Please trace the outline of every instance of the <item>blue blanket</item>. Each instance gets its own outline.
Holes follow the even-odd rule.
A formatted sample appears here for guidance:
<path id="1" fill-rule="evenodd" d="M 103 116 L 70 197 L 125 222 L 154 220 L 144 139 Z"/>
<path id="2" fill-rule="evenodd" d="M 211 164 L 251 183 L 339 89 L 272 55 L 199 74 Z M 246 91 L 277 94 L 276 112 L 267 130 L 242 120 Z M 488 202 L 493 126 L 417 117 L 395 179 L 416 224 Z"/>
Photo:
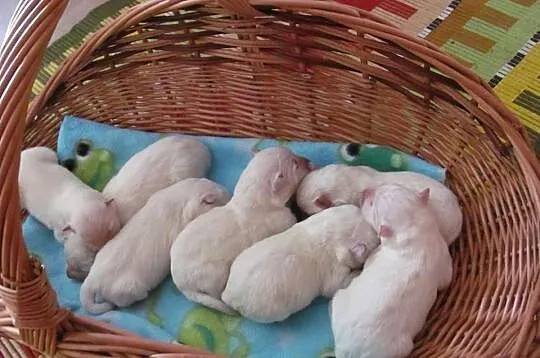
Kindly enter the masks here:
<path id="1" fill-rule="evenodd" d="M 239 317 L 231 317 L 193 303 L 184 298 L 173 285 L 168 277 L 147 299 L 128 308 L 109 312 L 94 317 L 148 338 L 171 342 L 179 342 L 204 348 L 213 352 L 234 357 L 297 357 L 316 358 L 332 352 L 333 341 L 328 314 L 328 300 L 318 298 L 306 309 L 283 322 L 269 325 L 258 324 Z M 208 137 L 198 137 L 210 148 L 213 158 L 213 163 L 209 178 L 223 185 L 232 192 L 238 177 L 252 156 L 252 150 L 277 145 L 287 146 L 296 153 L 308 157 L 319 166 L 340 162 L 356 165 L 369 165 L 380 170 L 414 170 L 444 182 L 445 170 L 439 167 L 389 148 L 370 145 L 297 142 L 266 140 Z M 111 127 L 74 117 L 66 117 L 61 127 L 58 142 L 58 154 L 60 161 L 71 160 L 76 176 L 99 191 L 130 157 L 164 135 Z M 79 314 L 90 315 L 79 304 L 80 284 L 66 278 L 63 248 L 54 238 L 51 232 L 30 216 L 23 226 L 24 236 L 30 251 L 45 265 L 52 285 L 56 290 L 60 304 Z"/>

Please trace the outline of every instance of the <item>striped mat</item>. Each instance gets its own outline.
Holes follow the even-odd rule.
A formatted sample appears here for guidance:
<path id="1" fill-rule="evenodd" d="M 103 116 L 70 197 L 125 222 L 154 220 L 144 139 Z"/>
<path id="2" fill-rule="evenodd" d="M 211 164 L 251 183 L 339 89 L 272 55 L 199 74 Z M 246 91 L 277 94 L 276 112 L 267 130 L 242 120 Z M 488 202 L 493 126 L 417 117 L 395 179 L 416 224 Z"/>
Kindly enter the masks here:
<path id="1" fill-rule="evenodd" d="M 538 155 L 540 151 L 540 50 L 538 43 L 540 36 L 540 0 L 344 0 L 337 1 L 372 12 L 400 27 L 404 32 L 424 38 L 436 44 L 487 81 L 506 105 L 516 113 L 530 132 Z M 111 21 L 128 8 L 145 0 L 110 0 L 92 10 L 81 22 L 74 26 L 72 30 L 49 46 L 44 62 L 33 89 L 34 95 L 40 92 L 47 80 L 69 54 L 94 31 Z"/>

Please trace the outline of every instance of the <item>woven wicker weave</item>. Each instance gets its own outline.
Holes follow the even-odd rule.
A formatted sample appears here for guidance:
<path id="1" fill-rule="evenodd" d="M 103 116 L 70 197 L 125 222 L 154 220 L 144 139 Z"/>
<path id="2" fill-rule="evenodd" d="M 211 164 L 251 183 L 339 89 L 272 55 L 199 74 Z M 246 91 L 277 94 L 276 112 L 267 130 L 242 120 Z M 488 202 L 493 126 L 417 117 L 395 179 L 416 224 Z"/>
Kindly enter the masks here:
<path id="1" fill-rule="evenodd" d="M 0 220 L 1 230 L 0 335 L 27 345 L 37 352 L 62 357 L 135 357 L 156 354 L 152 357 L 197 357 L 205 354 L 192 348 L 150 341 L 92 320 L 75 316 L 59 306 L 40 263 L 29 258 L 22 237 L 17 177 L 21 146 L 54 145 L 63 114 L 72 114 L 123 127 L 202 134 L 364 142 L 388 144 L 448 168 L 450 185 L 460 198 L 466 218 L 463 234 L 452 248 L 455 275 L 451 287 L 439 297 L 412 355 L 420 357 L 520 357 L 538 354 L 537 338 L 540 289 L 540 166 L 526 142 L 526 134 L 516 118 L 476 75 L 425 41 L 406 36 L 387 23 L 367 13 L 331 2 L 304 0 L 228 0 L 149 1 L 134 8 L 94 35 L 61 66 L 29 108 L 30 89 L 46 45 L 67 0 L 27 0 L 19 4 L 0 54 Z"/>

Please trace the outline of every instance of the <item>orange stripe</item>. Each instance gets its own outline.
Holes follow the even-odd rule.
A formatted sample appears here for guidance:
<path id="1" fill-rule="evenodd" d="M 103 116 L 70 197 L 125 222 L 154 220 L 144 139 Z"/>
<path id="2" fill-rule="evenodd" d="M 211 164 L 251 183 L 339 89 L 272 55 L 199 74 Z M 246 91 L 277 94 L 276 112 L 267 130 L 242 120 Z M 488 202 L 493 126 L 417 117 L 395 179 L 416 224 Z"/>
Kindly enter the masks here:
<path id="1" fill-rule="evenodd" d="M 507 15 L 495 9 L 486 6 L 474 17 L 476 17 L 496 26 L 503 28 L 507 30 L 513 26 L 517 20 L 517 19 Z"/>
<path id="2" fill-rule="evenodd" d="M 408 19 L 417 12 L 417 9 L 405 3 L 394 0 L 383 0 L 378 6 L 379 8 L 404 18 Z"/>
<path id="3" fill-rule="evenodd" d="M 528 7 L 533 5 L 535 4 L 537 0 L 512 0 L 512 2 Z"/>
<path id="4" fill-rule="evenodd" d="M 450 15 L 446 20 L 442 22 L 438 28 L 427 36 L 428 40 L 440 46 L 447 42 L 450 38 L 466 24 L 471 18 L 475 16 L 488 0 L 464 0 Z"/>
<path id="5" fill-rule="evenodd" d="M 495 43 L 494 41 L 472 32 L 465 29 L 461 29 L 461 30 L 455 33 L 452 37 L 452 39 L 457 41 L 481 52 L 486 53 L 490 50 Z"/>
<path id="6" fill-rule="evenodd" d="M 473 65 L 473 63 L 469 62 L 466 60 L 460 57 L 452 57 L 466 67 L 469 68 L 471 68 Z"/>

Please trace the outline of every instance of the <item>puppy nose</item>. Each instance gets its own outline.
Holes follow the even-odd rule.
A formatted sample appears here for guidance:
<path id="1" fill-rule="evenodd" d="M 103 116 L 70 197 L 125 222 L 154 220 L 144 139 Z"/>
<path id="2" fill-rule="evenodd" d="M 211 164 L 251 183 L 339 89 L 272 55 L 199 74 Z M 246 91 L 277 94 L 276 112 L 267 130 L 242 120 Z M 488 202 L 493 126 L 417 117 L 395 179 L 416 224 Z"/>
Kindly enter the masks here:
<path id="1" fill-rule="evenodd" d="M 73 280 L 80 281 L 84 280 L 85 277 L 81 271 L 73 269 L 74 268 L 68 268 L 66 271 L 66 273 L 67 277 Z"/>

